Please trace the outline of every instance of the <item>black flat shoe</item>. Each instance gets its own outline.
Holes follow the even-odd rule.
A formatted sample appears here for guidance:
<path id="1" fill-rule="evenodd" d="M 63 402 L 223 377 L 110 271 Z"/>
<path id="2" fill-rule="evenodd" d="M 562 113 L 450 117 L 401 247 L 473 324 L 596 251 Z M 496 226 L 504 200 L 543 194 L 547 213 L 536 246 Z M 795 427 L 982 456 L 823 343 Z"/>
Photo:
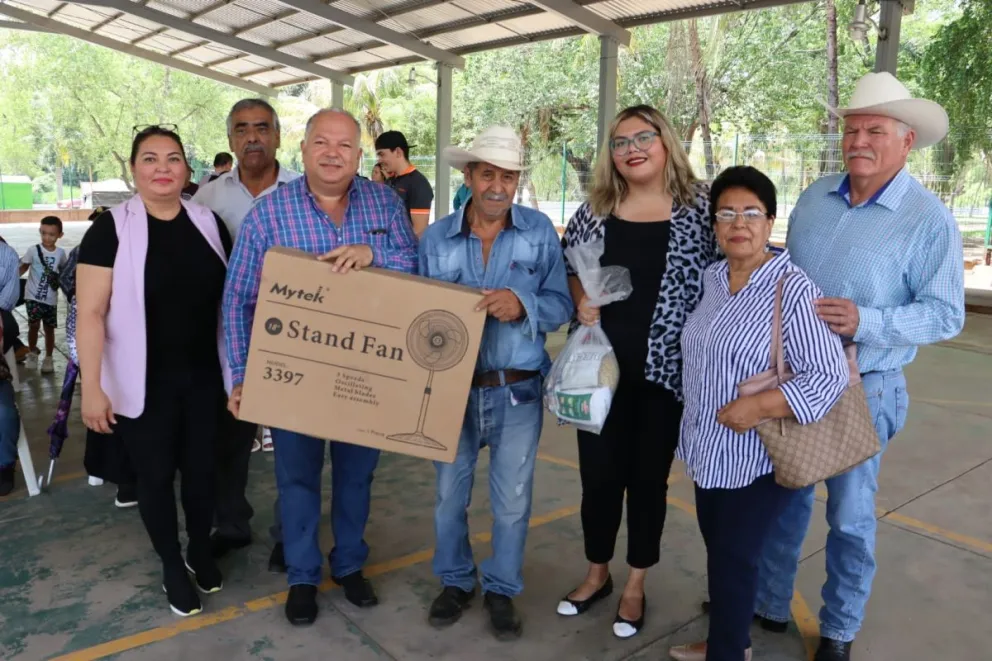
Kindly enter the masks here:
<path id="1" fill-rule="evenodd" d="M 268 562 L 268 571 L 272 573 L 286 573 L 288 570 L 285 559 L 283 542 L 275 543 Z"/>
<path id="2" fill-rule="evenodd" d="M 766 631 L 774 633 L 784 633 L 788 630 L 789 622 L 781 622 L 763 617 L 759 615 L 755 614 L 753 619 L 758 622 L 761 628 Z M 703 613 L 709 614 L 711 606 L 709 600 L 704 600 L 701 605 Z"/>
<path id="3" fill-rule="evenodd" d="M 318 612 L 318 608 L 316 600 L 317 587 L 312 585 L 298 584 L 290 587 L 285 608 L 285 614 L 288 621 L 295 626 L 311 625 L 315 622 Z"/>
<path id="4" fill-rule="evenodd" d="M 205 594 L 210 594 L 218 592 L 223 588 L 223 578 L 221 572 L 212 558 L 208 555 L 201 554 L 198 558 L 194 558 L 188 555 L 186 561 L 186 569 L 192 576 L 197 588 L 201 592 Z"/>
<path id="5" fill-rule="evenodd" d="M 361 571 L 358 571 L 343 577 L 332 577 L 333 581 L 344 589 L 345 596 L 347 600 L 356 606 L 363 608 L 371 607 L 378 604 L 378 599 L 376 594 L 370 581 L 364 577 Z"/>
<path id="6" fill-rule="evenodd" d="M 170 608 L 173 613 L 181 617 L 188 617 L 202 612 L 202 605 L 194 589 L 184 568 L 180 566 L 178 568 L 170 566 L 164 570 L 163 591 L 166 593 Z"/>
<path id="7" fill-rule="evenodd" d="M 566 595 L 559 603 L 557 607 L 557 614 L 564 616 L 576 616 L 584 613 L 597 602 L 603 600 L 612 594 L 614 586 L 611 575 L 608 574 L 606 581 L 594 594 L 584 600 L 577 600 L 571 599 Z"/>
<path id="8" fill-rule="evenodd" d="M 617 614 L 613 624 L 613 632 L 616 637 L 622 639 L 627 639 L 632 637 L 638 633 L 643 626 L 646 612 L 646 596 L 642 596 L 642 612 L 640 617 L 635 621 L 628 620 L 622 617 L 619 612 L 619 604 Z"/>
<path id="9" fill-rule="evenodd" d="M 814 657 L 814 661 L 850 661 L 852 642 L 843 642 L 824 637 L 821 637 L 818 649 Z"/>

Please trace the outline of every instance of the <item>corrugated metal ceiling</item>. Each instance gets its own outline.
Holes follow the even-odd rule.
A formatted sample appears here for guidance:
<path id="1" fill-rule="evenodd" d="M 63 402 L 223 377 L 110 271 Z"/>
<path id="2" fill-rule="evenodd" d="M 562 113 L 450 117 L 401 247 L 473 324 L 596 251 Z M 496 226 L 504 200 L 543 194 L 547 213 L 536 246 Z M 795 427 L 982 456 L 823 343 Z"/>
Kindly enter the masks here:
<path id="1" fill-rule="evenodd" d="M 316 76 L 305 68 L 316 64 L 347 74 L 426 59 L 424 52 L 418 53 L 400 45 L 386 43 L 386 35 L 372 36 L 331 22 L 327 18 L 300 10 L 290 0 L 88 0 L 91 5 L 53 0 L 5 0 L 11 6 L 104 37 L 166 55 L 252 83 L 277 86 Z M 331 8 L 375 23 L 402 36 L 458 55 L 507 45 L 582 33 L 581 29 L 569 20 L 519 0 L 322 0 Z M 805 0 L 576 0 L 577 5 L 623 25 L 665 20 L 666 16 L 685 18 L 696 12 L 711 13 L 716 6 L 733 12 L 754 4 L 768 6 Z M 166 31 L 162 25 L 127 14 L 113 20 L 133 3 L 214 31 L 221 40 L 234 38 L 240 41 L 207 46 L 207 35 L 188 34 L 175 25 Z M 260 55 L 249 55 L 260 47 L 275 48 L 284 56 L 281 63 Z"/>

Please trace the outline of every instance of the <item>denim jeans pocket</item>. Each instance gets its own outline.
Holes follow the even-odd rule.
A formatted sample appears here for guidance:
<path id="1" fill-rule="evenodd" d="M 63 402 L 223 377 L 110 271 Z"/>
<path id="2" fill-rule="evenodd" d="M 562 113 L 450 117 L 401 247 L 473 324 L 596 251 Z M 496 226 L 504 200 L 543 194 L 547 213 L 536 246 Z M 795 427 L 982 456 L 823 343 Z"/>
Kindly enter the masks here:
<path id="1" fill-rule="evenodd" d="M 518 406 L 532 404 L 540 404 L 542 400 L 542 390 L 541 385 L 542 379 L 539 377 L 534 377 L 529 379 L 508 385 L 508 394 L 511 406 Z"/>

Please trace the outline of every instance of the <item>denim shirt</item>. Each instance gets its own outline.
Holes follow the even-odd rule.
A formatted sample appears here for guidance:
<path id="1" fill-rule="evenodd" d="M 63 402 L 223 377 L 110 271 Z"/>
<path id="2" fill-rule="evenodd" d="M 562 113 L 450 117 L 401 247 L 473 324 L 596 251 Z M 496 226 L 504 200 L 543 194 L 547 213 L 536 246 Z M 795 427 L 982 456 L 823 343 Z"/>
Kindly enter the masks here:
<path id="1" fill-rule="evenodd" d="M 486 290 L 510 289 L 520 300 L 525 314 L 515 322 L 503 323 L 491 316 L 486 319 L 476 372 L 511 369 L 541 371 L 545 374 L 550 366 L 550 359 L 545 349 L 546 334 L 557 330 L 571 318 L 573 310 L 559 237 L 549 218 L 541 212 L 521 206 L 512 205 L 509 225 L 498 234 L 491 247 L 488 264 L 483 263 L 482 240 L 472 233 L 465 221 L 465 207 L 435 222 L 424 232 L 419 245 L 419 274 L 430 278 Z"/>

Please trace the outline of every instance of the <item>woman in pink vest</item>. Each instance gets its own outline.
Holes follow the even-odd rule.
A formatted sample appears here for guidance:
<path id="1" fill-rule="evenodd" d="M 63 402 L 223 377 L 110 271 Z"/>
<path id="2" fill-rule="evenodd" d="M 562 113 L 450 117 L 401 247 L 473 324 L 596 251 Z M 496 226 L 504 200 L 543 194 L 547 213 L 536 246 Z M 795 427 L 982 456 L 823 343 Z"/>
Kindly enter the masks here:
<path id="1" fill-rule="evenodd" d="M 223 579 L 209 552 L 209 537 L 213 516 L 214 447 L 229 381 L 219 313 L 231 240 L 223 222 L 207 208 L 180 199 L 188 168 L 180 136 L 164 127 L 152 126 L 139 131 L 133 140 L 130 163 L 137 196 L 98 217 L 82 239 L 77 270 L 77 344 L 82 382 L 82 415 L 85 426 L 98 433 L 120 433 L 137 477 L 138 508 L 154 548 L 163 562 L 164 588 L 172 611 L 181 616 L 195 615 L 203 609 L 194 585 L 203 593 L 218 592 Z M 173 484 L 177 469 L 181 474 L 181 496 L 189 541 L 184 559 L 180 546 Z"/>

